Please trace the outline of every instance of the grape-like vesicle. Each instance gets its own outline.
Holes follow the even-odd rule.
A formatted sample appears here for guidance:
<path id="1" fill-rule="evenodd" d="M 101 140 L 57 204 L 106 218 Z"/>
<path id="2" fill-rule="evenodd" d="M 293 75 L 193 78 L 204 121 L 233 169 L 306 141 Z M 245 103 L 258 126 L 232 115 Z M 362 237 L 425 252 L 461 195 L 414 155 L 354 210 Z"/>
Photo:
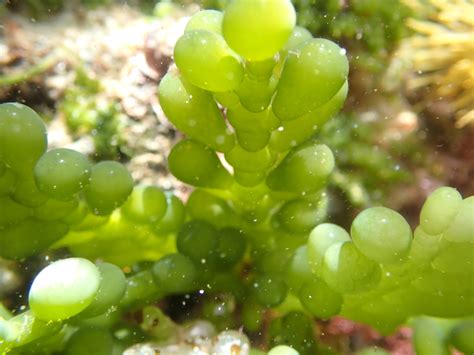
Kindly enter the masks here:
<path id="1" fill-rule="evenodd" d="M 351 235 L 355 245 L 362 253 L 371 259 L 381 263 L 391 263 L 400 261 L 407 256 L 412 240 L 412 232 L 407 222 L 401 215 L 394 211 L 383 207 L 373 207 L 361 212 L 352 223 L 351 231 Z"/>
<path id="2" fill-rule="evenodd" d="M 178 293 L 187 292 L 192 289 L 197 278 L 197 271 L 191 259 L 181 254 L 175 253 L 177 254 L 171 254 L 164 257 L 155 263 L 153 267 L 153 276 L 158 286 L 167 292 L 172 293 Z"/>
<path id="3" fill-rule="evenodd" d="M 327 203 L 328 205 L 327 197 L 324 193 L 319 197 L 313 198 L 292 200 L 284 204 L 279 210 L 276 215 L 276 218 L 283 228 L 290 232 L 301 233 L 308 232 L 317 225 L 323 222 L 326 217 Z"/>
<path id="4" fill-rule="evenodd" d="M 244 149 L 239 145 L 235 145 L 232 150 L 225 154 L 226 161 L 230 164 L 236 169 L 241 171 L 257 173 L 268 169 L 272 166 L 275 159 L 271 152 L 268 148 L 264 148 L 258 151 L 250 152 Z"/>
<path id="5" fill-rule="evenodd" d="M 88 307 L 92 302 L 99 288 L 100 282 L 100 273 L 96 266 L 86 259 L 80 258 L 70 258 L 57 261 L 51 264 L 40 272 L 34 280 L 29 292 L 29 304 L 34 315 L 43 320 L 48 321 L 57 321 L 69 318 L 79 313 Z"/>
<path id="6" fill-rule="evenodd" d="M 186 25 L 185 31 L 187 32 L 195 30 L 206 30 L 218 34 L 222 34 L 222 29 L 223 13 L 219 11 L 213 10 L 201 10 L 192 16 Z"/>
<path id="7" fill-rule="evenodd" d="M 26 206 L 31 207 L 37 207 L 43 205 L 47 201 L 48 197 L 38 189 L 35 180 L 33 176 L 30 176 L 16 180 L 16 185 L 14 191 L 11 195 L 12 199 Z"/>
<path id="8" fill-rule="evenodd" d="M 85 194 L 86 200 L 92 211 L 96 214 L 100 215 L 109 214 L 115 209 L 125 202 L 133 189 L 133 180 L 130 174 L 122 164 L 112 161 L 103 161 L 93 166 L 91 173 L 90 182 L 85 189 Z"/>
<path id="9" fill-rule="evenodd" d="M 420 317 L 415 320 L 413 325 L 414 335 L 413 343 L 416 353 L 421 354 L 438 354 L 447 355 L 451 352 L 448 350 L 448 346 L 444 338 L 443 325 L 436 320 L 431 320 L 427 317 Z"/>
<path id="10" fill-rule="evenodd" d="M 121 208 L 121 212 L 129 219 L 137 223 L 155 223 L 159 221 L 164 217 L 167 210 L 167 203 L 165 194 L 162 190 L 155 186 L 136 186 L 128 199 Z"/>
<path id="11" fill-rule="evenodd" d="M 231 177 L 227 170 L 222 165 L 215 152 L 198 142 L 191 140 L 183 140 L 174 146 L 168 157 L 168 164 L 171 172 L 181 180 L 191 185 L 218 188 L 225 188 L 229 186 L 231 182 Z"/>
<path id="12" fill-rule="evenodd" d="M 335 164 L 334 157 L 329 147 L 325 145 L 311 142 L 311 143 L 298 147 L 289 153 L 281 163 L 273 170 L 268 174 L 267 183 L 270 188 L 277 190 L 300 192 L 305 192 L 314 191 L 323 186 L 327 178 L 332 171 Z"/>
<path id="13" fill-rule="evenodd" d="M 233 228 L 224 228 L 218 232 L 218 243 L 215 254 L 216 254 L 216 261 L 219 266 L 225 267 L 229 267 L 233 266 L 239 262 L 243 257 L 244 253 L 246 249 L 246 242 L 244 237 L 243 232 Z"/>
<path id="14" fill-rule="evenodd" d="M 260 304 L 266 307 L 273 307 L 277 306 L 283 302 L 287 295 L 288 289 L 285 283 L 277 276 L 267 275 L 263 274 L 256 277 L 252 284 L 254 293 L 257 300 Z"/>
<path id="15" fill-rule="evenodd" d="M 283 121 L 295 119 L 327 103 L 342 87 L 348 76 L 348 63 L 344 50 L 331 41 L 323 39 L 313 39 L 302 43 L 298 48 L 289 52 L 282 70 L 282 74 L 276 89 L 276 95 L 273 102 L 273 113 Z M 298 90 L 293 89 L 298 86 Z"/>
<path id="16" fill-rule="evenodd" d="M 448 240 L 452 242 L 465 242 L 474 243 L 474 217 L 474 197 L 472 196 L 467 198 L 462 201 L 459 207 L 458 212 L 447 228 L 443 233 L 444 237 Z"/>
<path id="17" fill-rule="evenodd" d="M 184 221 L 186 212 L 183 203 L 180 199 L 173 195 L 168 195 L 166 198 L 167 206 L 165 214 L 158 222 L 152 224 L 152 228 L 159 234 L 161 235 L 169 233 L 176 232 L 180 227 Z"/>
<path id="18" fill-rule="evenodd" d="M 241 106 L 227 109 L 227 118 L 234 128 L 236 132 L 236 137 L 239 145 L 244 149 L 250 152 L 258 151 L 264 148 L 268 143 L 272 130 L 276 128 L 279 123 L 269 110 L 256 113 L 255 112 L 251 112 Z"/>
<path id="19" fill-rule="evenodd" d="M 194 219 L 202 220 L 210 223 L 218 227 L 238 226 L 239 222 L 238 217 L 235 212 L 226 201 L 214 195 L 209 193 L 202 189 L 197 189 L 190 194 L 186 205 L 186 209 L 190 216 Z"/>
<path id="20" fill-rule="evenodd" d="M 71 198 L 85 187 L 89 182 L 92 166 L 88 159 L 82 154 L 73 150 L 60 148 L 49 151 L 42 156 L 36 164 L 34 172 L 37 185 L 40 191 L 53 198 L 66 200 Z"/>
<path id="21" fill-rule="evenodd" d="M 290 36 L 296 23 L 296 16 L 294 8 L 289 0 L 237 0 L 231 2 L 227 7 L 224 14 L 223 25 L 223 34 L 229 46 L 246 59 L 253 61 L 260 61 L 271 57 L 281 50 Z"/>
<path id="22" fill-rule="evenodd" d="M 37 113 L 27 106 L 17 103 L 5 103 L 0 105 L 0 161 L 5 164 L 17 173 L 23 176 L 30 174 L 36 162 L 42 154 L 46 151 L 47 143 L 47 137 L 46 128 L 42 120 Z"/>
<path id="23" fill-rule="evenodd" d="M 330 223 L 322 223 L 312 230 L 309 236 L 308 243 L 308 259 L 314 267 L 315 272 L 320 272 L 317 270 L 321 267 L 326 250 L 332 245 L 336 243 L 345 242 L 350 240 L 349 234 L 342 228 L 337 225 Z"/>
<path id="24" fill-rule="evenodd" d="M 192 259 L 197 264 L 213 263 L 215 256 L 215 252 L 219 244 L 219 237 L 216 229 L 210 224 L 206 222 L 198 220 L 194 220 L 183 225 L 178 234 L 176 243 L 178 251 Z"/>
<path id="25" fill-rule="evenodd" d="M 312 314 L 322 319 L 327 319 L 332 316 L 337 315 L 340 311 L 342 306 L 343 300 L 342 296 L 333 290 L 323 281 L 318 279 L 315 279 L 303 285 L 299 293 L 299 298 L 304 308 Z"/>
<path id="26" fill-rule="evenodd" d="M 329 100 L 326 104 L 316 108 L 304 115 L 289 121 L 283 121 L 279 129 L 273 131 L 270 140 L 269 144 L 272 149 L 280 152 L 284 152 L 306 141 L 322 128 L 321 127 L 340 110 L 344 103 L 348 92 L 348 83 L 346 81 L 336 95 Z"/>
<path id="27" fill-rule="evenodd" d="M 420 225 L 415 230 L 413 239 L 408 257 L 408 259 L 416 265 L 421 266 L 431 262 L 433 258 L 437 256 L 441 249 L 442 244 L 442 235 L 431 235 L 426 233 Z"/>
<path id="28" fill-rule="evenodd" d="M 226 126 L 221 113 L 211 94 L 193 85 L 175 73 L 168 72 L 161 82 L 159 88 L 159 100 L 164 112 L 170 121 L 179 129 L 185 133 L 190 137 L 218 151 L 227 152 L 233 147 L 234 139 L 232 132 L 229 132 Z"/>
<path id="29" fill-rule="evenodd" d="M 107 263 L 101 263 L 97 265 L 100 275 L 100 282 L 99 287 L 92 302 L 85 310 L 80 313 L 80 317 L 87 318 L 96 316 L 116 310 L 126 290 L 126 279 L 124 274 L 120 268 L 113 264 Z"/>
<path id="30" fill-rule="evenodd" d="M 305 284 L 313 280 L 314 276 L 312 269 L 312 264 L 308 258 L 308 249 L 306 245 L 303 245 L 296 249 L 292 258 L 289 266 L 285 273 L 285 281 L 289 287 L 292 292 L 296 294 L 301 288 Z"/>
<path id="31" fill-rule="evenodd" d="M 334 290 L 341 293 L 347 293 L 360 292 L 371 288 L 377 285 L 380 280 L 381 272 L 379 265 L 359 252 L 352 242 L 348 241 L 331 244 L 324 254 L 322 269 L 322 276 L 324 281 Z"/>
<path id="32" fill-rule="evenodd" d="M 434 191 L 426 200 L 420 213 L 420 225 L 426 232 L 432 235 L 436 235 L 441 233 L 448 228 L 458 212 L 461 205 L 462 198 L 458 191 L 449 187 L 441 187 Z"/>
<path id="33" fill-rule="evenodd" d="M 235 89 L 239 85 L 243 78 L 244 69 L 240 59 L 227 45 L 222 37 L 214 32 L 203 30 L 189 30 L 181 37 L 176 44 L 174 52 L 174 57 L 177 65 L 184 77 L 188 79 L 191 83 L 202 89 L 218 92 L 223 92 Z"/>

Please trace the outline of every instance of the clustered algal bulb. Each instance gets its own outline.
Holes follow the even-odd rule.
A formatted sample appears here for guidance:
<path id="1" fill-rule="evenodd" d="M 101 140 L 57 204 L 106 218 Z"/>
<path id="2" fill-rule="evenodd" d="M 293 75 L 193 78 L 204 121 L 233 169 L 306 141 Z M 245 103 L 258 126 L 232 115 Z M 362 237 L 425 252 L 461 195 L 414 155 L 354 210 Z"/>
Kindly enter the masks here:
<path id="1" fill-rule="evenodd" d="M 22 105 L 10 103 L 0 105 L 0 258 L 21 259 L 52 248 L 67 247 L 73 257 L 53 262 L 34 278 L 29 294 L 29 310 L 9 319 L 0 318 L 0 351 L 26 348 L 55 334 L 67 354 L 89 353 L 92 344 L 104 354 L 144 340 L 123 340 L 146 330 L 145 324 L 162 324 L 146 312 L 141 331 L 128 325 L 123 331 L 110 332 L 122 324 L 122 315 L 168 295 L 209 294 L 215 299 L 204 305 L 203 312 L 216 319 L 235 310 L 235 303 L 242 304 L 241 320 L 245 330 L 259 331 L 266 309 L 296 303 L 298 309 L 274 319 L 269 327 L 271 354 L 312 354 L 317 350 L 310 315 L 326 319 L 338 314 L 370 324 L 382 332 L 389 332 L 412 316 L 423 315 L 446 318 L 464 317 L 473 313 L 474 231 L 471 218 L 474 214 L 474 196 L 463 199 L 455 189 L 442 187 L 432 193 L 421 210 L 420 224 L 413 232 L 401 214 L 383 207 L 372 207 L 358 214 L 349 231 L 327 221 L 328 197 L 326 183 L 336 165 L 332 151 L 313 136 L 342 107 L 348 92 L 348 64 L 344 49 L 327 39 L 313 38 L 307 30 L 295 26 L 295 12 L 289 0 L 233 0 L 223 12 L 203 10 L 193 16 L 175 47 L 175 66 L 170 69 L 159 85 L 158 96 L 166 117 L 187 136 L 175 145 L 168 156 L 169 169 L 176 178 L 195 187 L 186 203 L 155 186 L 133 185 L 133 180 L 123 165 L 109 160 L 93 164 L 82 154 L 65 148 L 47 151 L 46 127 L 34 111 Z M 474 352 L 468 338 L 473 326 L 464 321 L 449 329 L 421 319 L 416 331 L 446 340 L 440 346 L 451 344 L 464 352 Z M 242 355 L 250 353 L 250 344 L 243 333 L 228 331 L 215 336 L 212 341 L 201 340 L 202 345 L 223 354 L 238 348 Z M 190 344 L 171 343 L 159 349 L 191 351 Z M 415 335 L 416 349 L 435 349 Z M 214 308 L 216 298 L 230 294 L 231 301 Z M 67 340 L 60 337 L 62 328 L 73 333 Z M 130 270 L 125 276 L 120 267 Z"/>

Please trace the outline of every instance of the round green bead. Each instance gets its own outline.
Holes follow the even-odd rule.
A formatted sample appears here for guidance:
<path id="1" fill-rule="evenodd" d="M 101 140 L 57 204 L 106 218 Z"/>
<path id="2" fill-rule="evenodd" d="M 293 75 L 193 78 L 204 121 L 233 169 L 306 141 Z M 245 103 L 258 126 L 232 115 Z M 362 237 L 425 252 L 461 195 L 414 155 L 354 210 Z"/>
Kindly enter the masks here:
<path id="1" fill-rule="evenodd" d="M 35 316 L 46 321 L 58 321 L 66 319 L 79 313 L 88 307 L 92 302 L 99 288 L 100 280 L 100 273 L 96 266 L 87 259 L 79 258 L 69 258 L 54 262 L 41 271 L 35 278 L 29 292 L 29 301 L 30 307 Z"/>
<path id="2" fill-rule="evenodd" d="M 462 197 L 456 189 L 449 187 L 442 187 L 432 192 L 425 202 L 420 213 L 420 224 L 424 231 L 429 234 L 434 235 L 440 234 L 449 227 L 458 212 L 462 202 Z"/>
<path id="3" fill-rule="evenodd" d="M 127 199 L 133 189 L 133 180 L 130 174 L 124 166 L 119 163 L 112 161 L 103 161 L 93 166 L 90 179 L 90 183 L 86 187 L 84 191 L 87 202 L 94 214 L 102 215 L 111 213 L 116 208 L 123 204 Z"/>
<path id="4" fill-rule="evenodd" d="M 129 219 L 138 223 L 154 223 L 160 221 L 165 215 L 167 208 L 167 201 L 164 192 L 159 188 L 155 186 L 136 186 L 126 202 L 121 209 L 122 213 Z"/>
<path id="5" fill-rule="evenodd" d="M 66 200 L 71 198 L 85 187 L 89 182 L 92 166 L 87 157 L 80 153 L 70 149 L 61 148 L 52 150 L 44 154 L 38 161 L 35 167 L 34 172 L 36 182 L 39 189 L 41 191 L 50 197 L 57 199 Z"/>
<path id="6" fill-rule="evenodd" d="M 271 57 L 281 50 L 290 36 L 296 23 L 296 14 L 290 0 L 234 0 L 226 7 L 223 22 L 223 34 L 229 46 L 246 59 L 253 61 L 260 61 Z"/>
<path id="7" fill-rule="evenodd" d="M 4 163 L 13 170 L 23 176 L 30 174 L 36 162 L 42 154 L 46 151 L 47 143 L 47 134 L 45 125 L 39 115 L 29 107 L 18 103 L 5 103 L 0 105 L 0 162 Z"/>
<path id="8" fill-rule="evenodd" d="M 299 294 L 299 298 L 305 309 L 315 316 L 322 319 L 327 319 L 339 313 L 342 307 L 343 299 L 341 295 L 333 290 L 322 280 L 315 279 L 301 287 Z"/>
<path id="9" fill-rule="evenodd" d="M 389 263 L 398 262 L 404 259 L 408 253 L 412 240 L 412 233 L 410 227 L 404 218 L 398 213 L 390 209 L 383 207 L 374 207 L 362 211 L 354 220 L 351 227 L 351 235 L 356 247 L 367 257 L 380 263 Z"/>
<path id="10" fill-rule="evenodd" d="M 162 289 L 170 293 L 180 293 L 187 292 L 193 289 L 197 276 L 197 270 L 190 258 L 178 253 L 170 254 L 164 257 L 155 263 L 152 270 L 154 279 L 160 289 Z"/>

